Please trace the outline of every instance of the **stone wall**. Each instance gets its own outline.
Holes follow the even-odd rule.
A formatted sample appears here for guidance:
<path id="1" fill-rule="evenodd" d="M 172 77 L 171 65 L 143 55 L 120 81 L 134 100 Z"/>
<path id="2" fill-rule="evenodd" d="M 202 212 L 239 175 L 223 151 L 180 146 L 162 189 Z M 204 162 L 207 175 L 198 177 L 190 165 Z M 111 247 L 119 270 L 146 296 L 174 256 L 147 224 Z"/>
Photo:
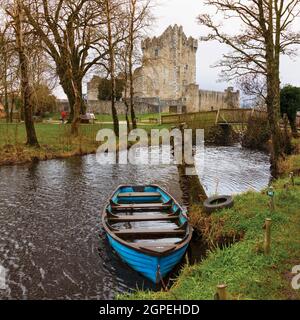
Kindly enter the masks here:
<path id="1" fill-rule="evenodd" d="M 111 109 L 111 102 L 109 101 L 105 101 L 92 100 L 88 101 L 88 111 L 91 112 L 98 114 L 112 114 Z M 156 113 L 160 112 L 159 111 L 159 105 L 157 104 L 149 104 L 146 102 L 141 102 L 136 102 L 135 105 L 135 109 L 137 114 Z M 116 104 L 117 113 L 122 115 L 126 113 L 126 108 L 125 103 L 121 101 L 117 101 Z M 163 108 L 161 112 L 166 112 Z"/>
<path id="2" fill-rule="evenodd" d="M 199 90 L 199 111 L 208 111 L 222 109 L 240 108 L 240 92 L 238 91 L 234 92 L 232 87 L 231 89 L 231 87 L 222 92 L 202 90 Z"/>
<path id="3" fill-rule="evenodd" d="M 187 112 L 199 112 L 200 110 L 200 102 L 199 97 L 200 99 L 199 92 L 199 86 L 195 84 L 190 84 L 186 89 L 184 101 L 185 101 L 186 109 Z"/>
<path id="4" fill-rule="evenodd" d="M 223 92 L 210 91 L 204 90 L 200 90 L 197 84 L 191 84 L 186 89 L 184 98 L 178 99 L 160 99 L 156 97 L 146 98 L 135 97 L 135 109 L 137 114 L 154 113 L 158 113 L 159 109 L 163 113 L 167 113 L 171 112 L 178 113 L 208 111 L 222 109 L 240 108 L 240 95 L 239 91 L 234 92 L 231 87 Z M 88 111 L 100 114 L 111 114 L 111 101 L 88 100 Z M 126 107 L 124 101 L 117 101 L 116 106 L 118 114 L 125 114 Z"/>

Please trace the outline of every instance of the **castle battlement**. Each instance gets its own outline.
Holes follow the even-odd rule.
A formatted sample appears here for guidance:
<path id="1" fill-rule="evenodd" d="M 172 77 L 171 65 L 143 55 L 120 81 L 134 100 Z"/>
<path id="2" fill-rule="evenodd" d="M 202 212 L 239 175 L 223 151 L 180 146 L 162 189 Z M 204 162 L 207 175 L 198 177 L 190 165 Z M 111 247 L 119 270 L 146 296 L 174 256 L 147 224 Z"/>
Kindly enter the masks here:
<path id="1" fill-rule="evenodd" d="M 183 47 L 189 48 L 193 50 L 197 51 L 198 45 L 198 40 L 192 37 L 187 37 L 184 32 L 182 26 L 178 26 L 175 24 L 174 26 L 170 26 L 165 30 L 161 36 L 157 37 L 149 38 L 149 37 L 143 40 L 141 44 L 142 50 L 145 51 L 155 48 L 160 48 L 160 49 L 167 45 L 168 47 L 171 42 L 175 42 L 179 43 Z"/>

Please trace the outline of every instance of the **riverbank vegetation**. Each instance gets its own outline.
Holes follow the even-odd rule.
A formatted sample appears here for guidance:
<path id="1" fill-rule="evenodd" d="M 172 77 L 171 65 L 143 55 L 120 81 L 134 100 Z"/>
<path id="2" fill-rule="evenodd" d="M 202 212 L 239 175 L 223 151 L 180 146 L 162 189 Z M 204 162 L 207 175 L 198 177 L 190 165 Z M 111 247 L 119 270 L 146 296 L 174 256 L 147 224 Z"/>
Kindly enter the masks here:
<path id="1" fill-rule="evenodd" d="M 35 160 L 44 160 L 56 158 L 62 158 L 77 155 L 81 155 L 95 152 L 99 144 L 96 140 L 96 135 L 99 129 L 101 129 L 101 125 L 94 125 L 80 126 L 79 130 L 79 134 L 76 138 L 71 135 L 70 125 L 48 124 L 35 124 L 36 131 L 40 146 L 39 148 L 33 147 L 25 144 L 26 140 L 26 133 L 24 124 L 0 124 L 0 165 L 7 164 L 17 164 L 29 162 Z"/>
<path id="2" fill-rule="evenodd" d="M 192 206 L 190 213 L 190 219 L 197 233 L 201 234 L 202 240 L 207 246 L 207 254 L 203 261 L 191 266 L 184 266 L 178 278 L 172 287 L 167 291 L 152 292 L 148 291 L 138 291 L 133 294 L 119 296 L 119 298 L 128 299 L 213 299 L 217 285 L 225 283 L 228 287 L 229 299 L 300 299 L 300 292 L 293 289 L 290 283 L 293 277 L 292 270 L 293 266 L 300 264 L 300 235 L 299 231 L 300 211 L 300 176 L 295 177 L 293 186 L 288 172 L 292 168 L 296 172 L 300 172 L 300 154 L 295 154 L 282 163 L 282 177 L 273 183 L 275 191 L 275 212 L 270 212 L 269 199 L 265 190 L 260 193 L 250 191 L 244 194 L 235 197 L 235 204 L 233 208 L 213 213 L 209 216 L 203 212 L 201 206 Z M 264 232 L 263 227 L 266 218 L 272 218 L 271 251 L 270 255 L 265 255 L 263 250 Z M 299 152 L 300 140 L 294 140 L 294 146 Z"/>
<path id="3" fill-rule="evenodd" d="M 246 148 L 259 150 L 264 151 L 270 151 L 270 144 L 271 134 L 267 119 L 259 118 L 250 118 L 248 122 L 246 131 L 242 138 L 242 146 Z"/>
<path id="4" fill-rule="evenodd" d="M 35 123 L 36 132 L 39 142 L 39 148 L 26 145 L 26 132 L 24 123 L 0 123 L 0 165 L 8 165 L 25 163 L 35 160 L 45 160 L 59 158 L 64 158 L 72 156 L 95 153 L 101 142 L 96 142 L 96 136 L 99 130 L 107 128 L 113 129 L 113 124 L 108 121 L 108 123 L 101 123 L 80 125 L 77 136 L 71 135 L 71 125 L 67 124 L 43 123 Z M 145 129 L 148 133 L 152 129 L 161 129 L 162 127 L 158 122 L 152 123 L 138 123 L 138 128 Z M 151 115 L 145 115 L 144 119 L 151 118 Z"/>

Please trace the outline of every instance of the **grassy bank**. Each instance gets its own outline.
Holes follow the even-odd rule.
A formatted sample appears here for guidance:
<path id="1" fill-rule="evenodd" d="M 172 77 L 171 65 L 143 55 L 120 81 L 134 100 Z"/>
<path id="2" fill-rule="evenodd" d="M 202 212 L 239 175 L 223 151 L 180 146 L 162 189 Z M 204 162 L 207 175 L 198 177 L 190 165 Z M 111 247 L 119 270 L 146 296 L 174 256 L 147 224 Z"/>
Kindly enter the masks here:
<path id="1" fill-rule="evenodd" d="M 40 144 L 40 148 L 34 148 L 26 146 L 26 134 L 24 124 L 0 124 L 0 164 L 15 164 L 28 162 L 34 159 L 44 160 L 48 159 L 68 157 L 73 155 L 77 155 L 91 153 L 95 151 L 99 145 L 95 139 L 98 130 L 102 128 L 101 125 L 89 125 L 80 127 L 80 133 L 77 138 L 73 138 L 70 133 L 70 125 L 44 124 L 36 124 L 36 130 L 38 138 Z"/>
<path id="2" fill-rule="evenodd" d="M 235 204 L 233 208 L 214 213 L 210 216 L 205 215 L 200 207 L 192 207 L 190 213 L 192 222 L 196 229 L 201 232 L 209 250 L 206 258 L 200 263 L 190 266 L 185 266 L 172 288 L 167 292 L 154 292 L 138 291 L 131 295 L 123 295 L 117 298 L 122 299 L 213 299 L 218 284 L 227 284 L 230 299 L 300 299 L 300 290 L 294 290 L 291 285 L 292 273 L 293 266 L 300 265 L 300 177 L 295 178 L 296 185 L 291 187 L 287 171 L 283 177 L 274 183 L 276 208 L 275 212 L 270 212 L 268 195 L 264 192 L 258 193 L 250 192 L 235 197 Z M 263 249 L 264 233 L 263 226 L 266 218 L 272 218 L 271 252 L 268 256 L 264 255 Z M 300 154 L 287 158 L 283 168 L 296 170 L 300 170 Z"/>
<path id="3" fill-rule="evenodd" d="M 34 148 L 26 146 L 26 134 L 24 124 L 12 123 L 14 124 L 7 124 L 1 121 L 0 126 L 0 165 L 25 163 L 35 159 L 44 160 L 58 158 L 63 158 L 78 155 L 80 155 L 95 153 L 100 144 L 96 139 L 97 132 L 101 129 L 106 128 L 113 128 L 113 124 L 91 124 L 80 125 L 79 134 L 75 139 L 70 133 L 70 125 L 65 124 L 37 123 L 35 126 L 40 147 L 41 148 Z M 141 124 L 137 127 L 144 129 L 148 132 L 152 129 L 160 129 L 164 127 L 157 124 L 145 125 Z"/>

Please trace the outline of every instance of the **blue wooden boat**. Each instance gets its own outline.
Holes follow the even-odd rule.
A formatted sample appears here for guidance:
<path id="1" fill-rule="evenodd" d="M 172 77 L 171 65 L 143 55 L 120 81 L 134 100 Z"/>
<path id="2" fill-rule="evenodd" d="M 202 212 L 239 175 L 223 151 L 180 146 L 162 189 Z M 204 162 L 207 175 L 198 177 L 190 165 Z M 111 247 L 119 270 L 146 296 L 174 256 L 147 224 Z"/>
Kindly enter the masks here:
<path id="1" fill-rule="evenodd" d="M 193 229 L 188 222 L 188 218 L 182 208 L 171 195 L 157 185 L 141 186 L 130 186 L 122 185 L 117 188 L 111 197 L 103 212 L 102 218 L 102 222 L 108 237 L 109 243 L 122 260 L 135 270 L 143 275 L 154 283 L 158 283 L 175 267 L 185 254 L 192 236 Z"/>

